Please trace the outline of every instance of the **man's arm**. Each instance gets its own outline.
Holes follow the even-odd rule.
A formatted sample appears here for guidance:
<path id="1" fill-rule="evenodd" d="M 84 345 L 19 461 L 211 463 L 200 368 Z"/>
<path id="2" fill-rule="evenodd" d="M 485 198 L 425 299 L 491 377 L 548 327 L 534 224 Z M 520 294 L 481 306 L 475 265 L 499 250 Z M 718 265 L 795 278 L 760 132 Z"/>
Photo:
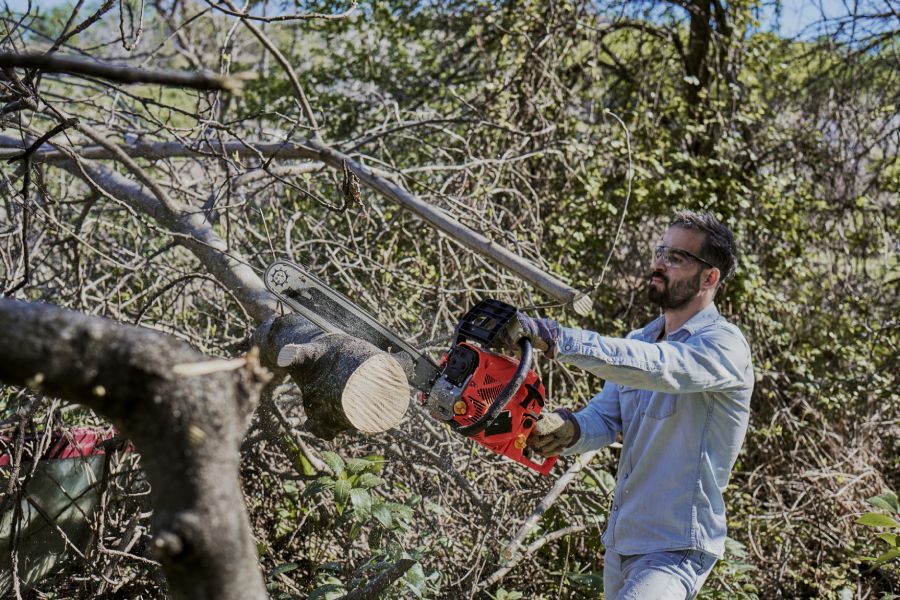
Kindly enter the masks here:
<path id="1" fill-rule="evenodd" d="M 750 359 L 749 346 L 738 331 L 726 325 L 715 325 L 708 329 L 700 332 L 683 342 L 665 342 L 651 343 L 638 340 L 608 337 L 586 330 L 562 328 L 557 345 L 557 357 L 560 361 L 578 366 L 605 379 L 625 386 L 676 394 L 703 391 L 722 391 L 744 387 L 748 382 Z"/>

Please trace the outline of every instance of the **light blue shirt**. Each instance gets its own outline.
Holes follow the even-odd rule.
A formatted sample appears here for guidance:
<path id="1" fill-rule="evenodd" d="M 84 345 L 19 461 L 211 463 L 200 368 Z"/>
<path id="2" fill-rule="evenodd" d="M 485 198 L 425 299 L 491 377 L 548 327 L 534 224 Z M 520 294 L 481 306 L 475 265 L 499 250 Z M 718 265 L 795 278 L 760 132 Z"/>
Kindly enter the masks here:
<path id="1" fill-rule="evenodd" d="M 739 329 L 720 315 L 712 303 L 662 340 L 658 339 L 665 325 L 664 316 L 622 338 L 605 337 L 591 331 L 562 328 L 557 351 L 559 361 L 578 366 L 606 380 L 602 390 L 585 408 L 574 414 L 582 435 L 564 454 L 577 454 L 613 443 L 622 432 L 623 444 L 612 507 L 602 541 L 606 547 L 624 556 L 661 551 L 695 549 L 722 557 L 727 529 L 723 494 L 744 439 L 748 423 L 754 377 L 749 346 Z"/>

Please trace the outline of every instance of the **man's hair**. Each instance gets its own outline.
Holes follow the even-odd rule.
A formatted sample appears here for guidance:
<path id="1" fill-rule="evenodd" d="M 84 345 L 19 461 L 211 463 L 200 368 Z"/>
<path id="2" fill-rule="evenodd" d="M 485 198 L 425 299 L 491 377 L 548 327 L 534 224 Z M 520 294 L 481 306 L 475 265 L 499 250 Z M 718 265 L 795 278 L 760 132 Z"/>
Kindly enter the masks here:
<path id="1" fill-rule="evenodd" d="M 699 212 L 684 210 L 676 213 L 670 225 L 701 232 L 705 234 L 704 241 L 700 251 L 700 257 L 719 268 L 721 275 L 720 282 L 723 283 L 733 276 L 737 267 L 737 249 L 733 234 L 729 227 L 720 221 L 710 212 Z"/>

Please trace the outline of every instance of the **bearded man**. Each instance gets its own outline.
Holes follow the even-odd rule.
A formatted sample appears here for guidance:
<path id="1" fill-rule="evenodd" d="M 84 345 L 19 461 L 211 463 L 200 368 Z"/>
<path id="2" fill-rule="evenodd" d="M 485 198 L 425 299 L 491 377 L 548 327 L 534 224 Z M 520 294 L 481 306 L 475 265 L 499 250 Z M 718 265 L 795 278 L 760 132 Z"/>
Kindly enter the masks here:
<path id="1" fill-rule="evenodd" d="M 562 362 L 580 367 L 606 380 L 602 390 L 579 412 L 560 410 L 544 416 L 527 442 L 544 456 L 579 454 L 613 443 L 621 433 L 622 447 L 611 510 L 602 540 L 606 550 L 604 560 L 604 589 L 606 600 L 694 599 L 723 551 L 727 528 L 723 494 L 744 439 L 748 423 L 754 377 L 749 346 L 739 329 L 720 315 L 713 301 L 718 289 L 736 271 L 737 253 L 732 231 L 709 213 L 679 212 L 653 252 L 652 270 L 647 276 L 648 299 L 662 309 L 662 316 L 623 338 L 605 337 L 591 331 L 567 328 L 550 319 L 532 319 L 519 312 L 505 339 L 529 338 L 534 346 Z"/>

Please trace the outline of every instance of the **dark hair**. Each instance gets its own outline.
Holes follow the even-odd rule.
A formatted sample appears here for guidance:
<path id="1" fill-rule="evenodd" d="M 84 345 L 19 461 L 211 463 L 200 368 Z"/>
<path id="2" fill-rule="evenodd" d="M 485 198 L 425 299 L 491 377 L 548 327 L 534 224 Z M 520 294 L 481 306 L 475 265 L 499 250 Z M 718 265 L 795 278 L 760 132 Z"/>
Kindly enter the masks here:
<path id="1" fill-rule="evenodd" d="M 721 275 L 720 281 L 724 283 L 734 275 L 737 267 L 737 249 L 733 234 L 729 227 L 720 221 L 710 212 L 699 212 L 684 210 L 676 213 L 670 225 L 701 232 L 706 235 L 700 251 L 700 257 L 719 268 Z"/>

